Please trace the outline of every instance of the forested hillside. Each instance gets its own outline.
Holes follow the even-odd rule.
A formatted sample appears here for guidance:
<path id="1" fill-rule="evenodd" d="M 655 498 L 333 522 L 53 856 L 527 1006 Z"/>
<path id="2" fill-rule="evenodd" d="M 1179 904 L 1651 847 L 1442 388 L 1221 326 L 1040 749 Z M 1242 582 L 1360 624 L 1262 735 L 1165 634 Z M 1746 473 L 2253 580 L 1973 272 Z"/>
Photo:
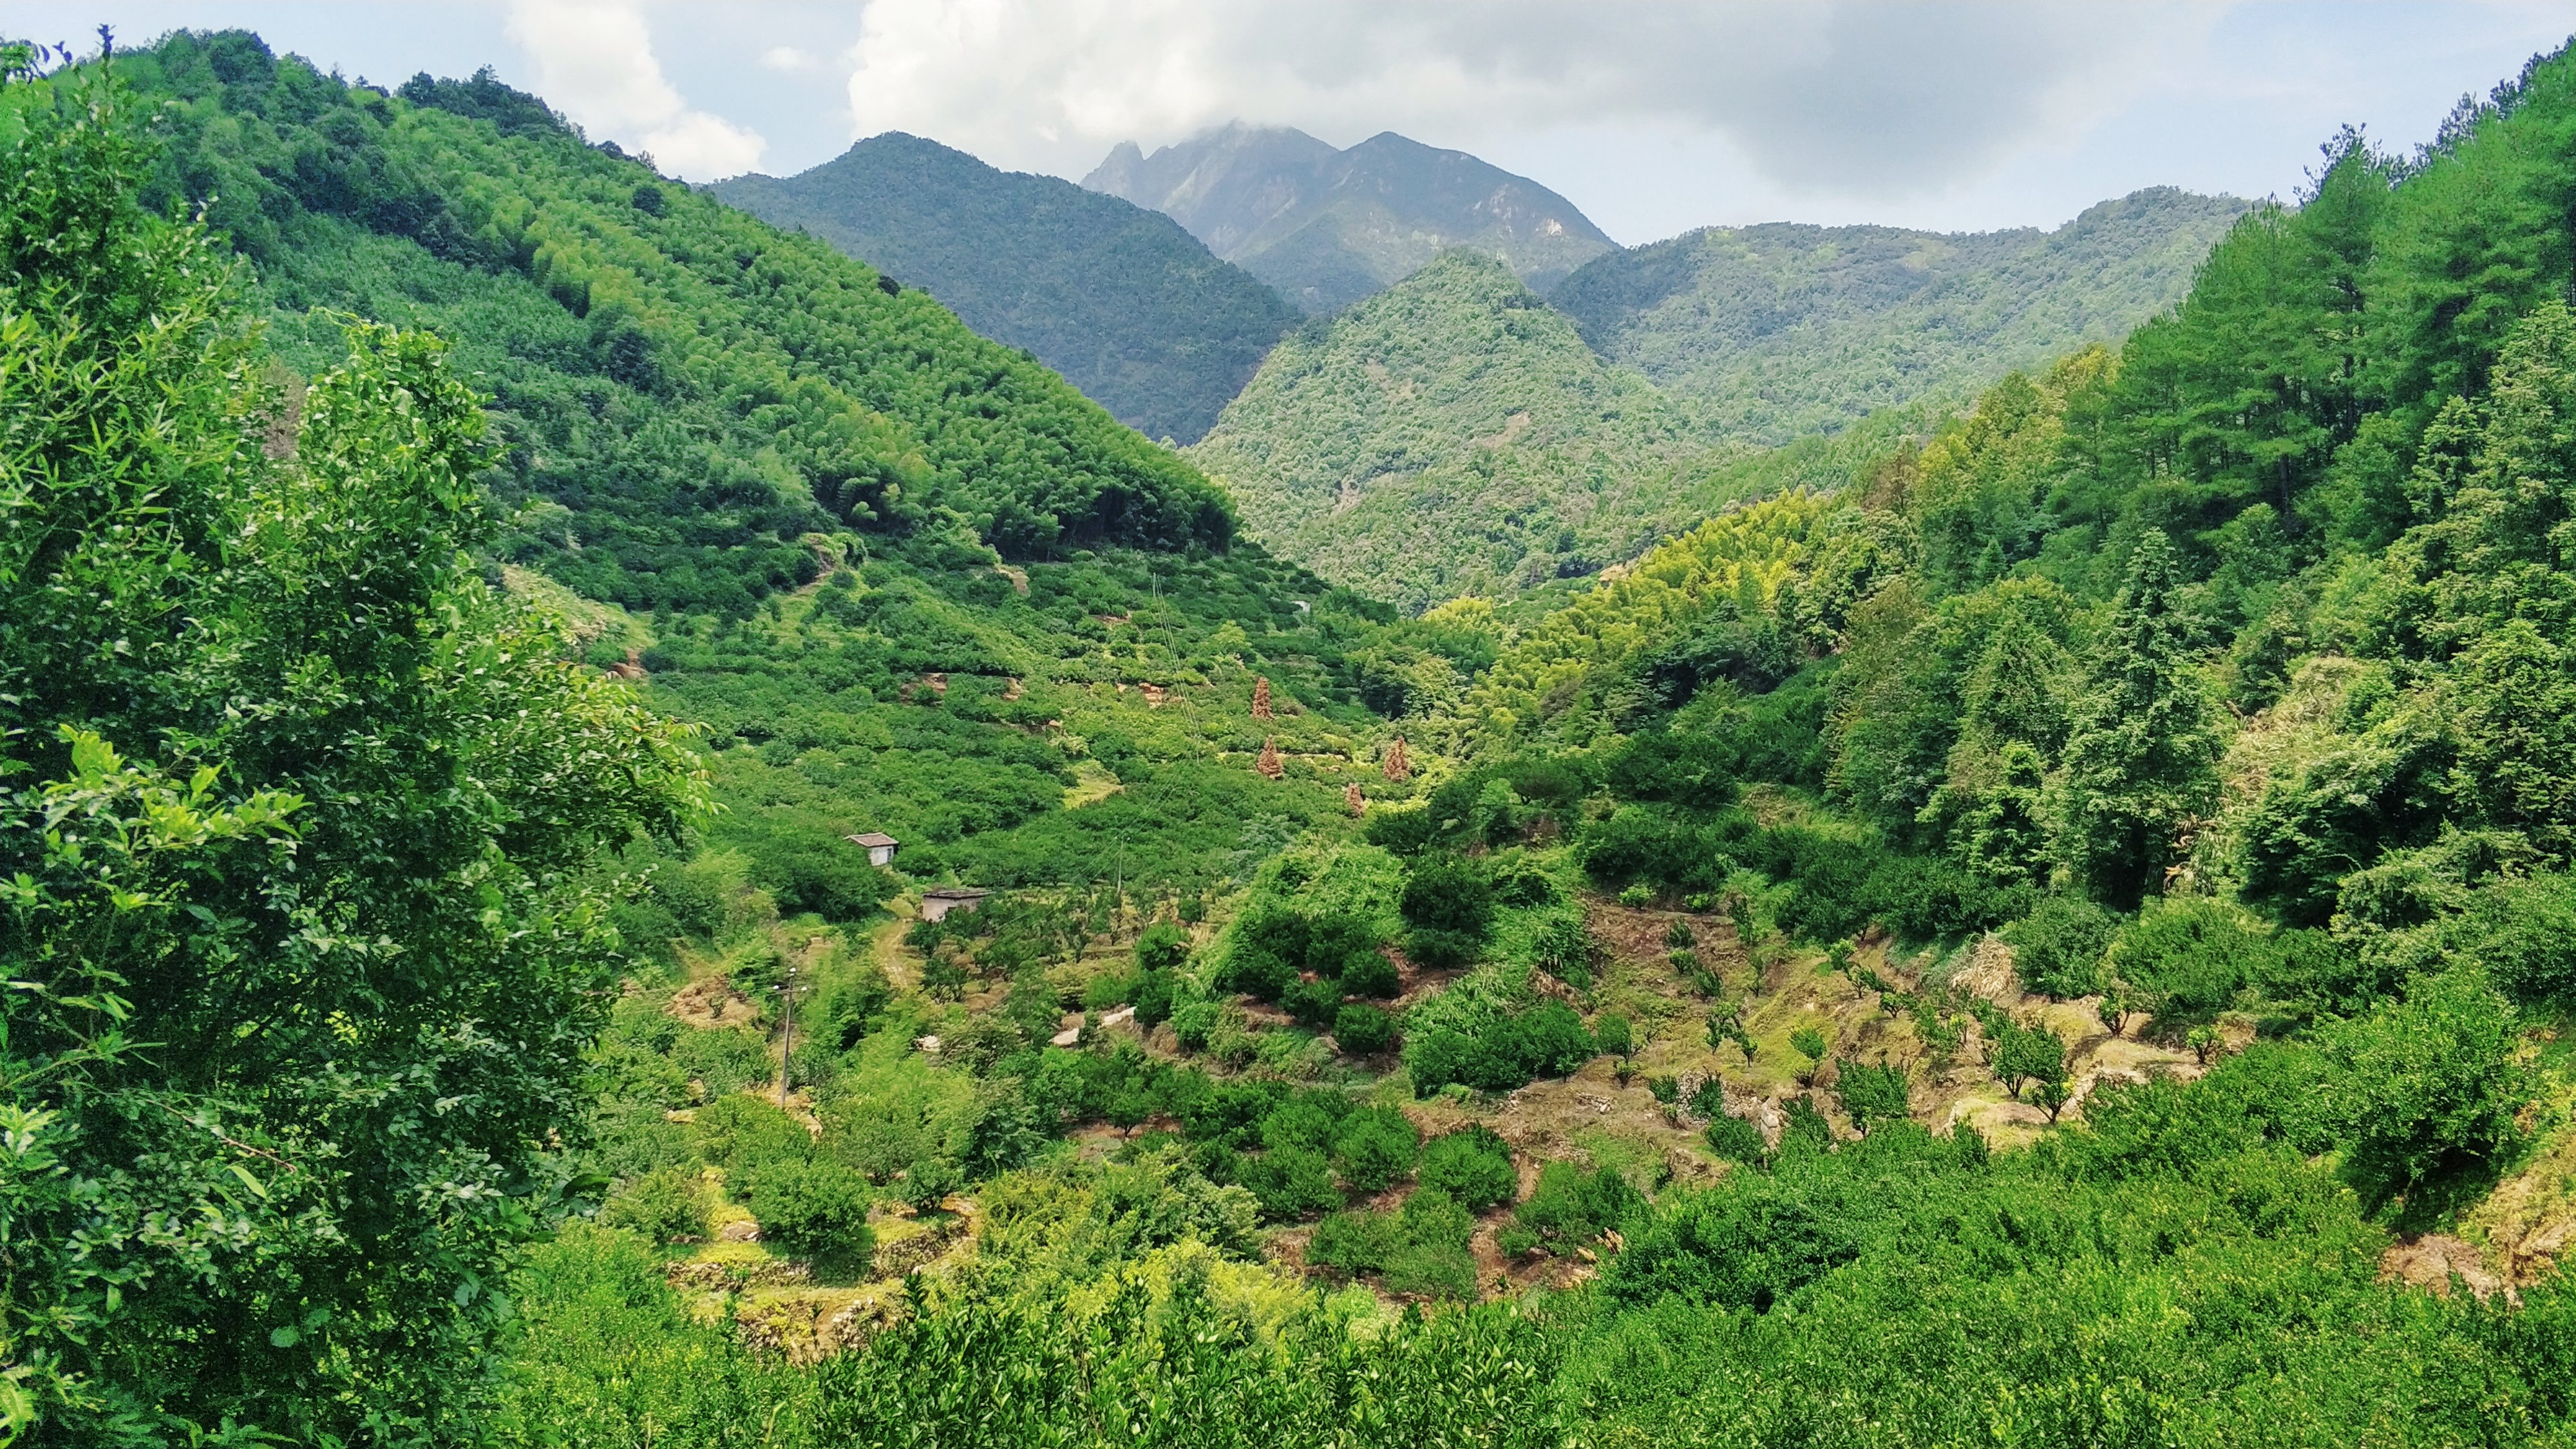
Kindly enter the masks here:
<path id="1" fill-rule="evenodd" d="M 1297 131 L 1233 123 L 1144 155 L 1132 142 L 1122 143 L 1083 181 L 1084 187 L 1168 213 L 1223 257 L 1265 280 L 1308 313 L 1330 313 L 1414 273 L 1444 248 L 1465 247 L 1499 257 L 1527 284 L 1542 290 L 1615 245 L 1569 202 L 1545 188 L 1461 152 L 1432 148 L 1387 131 L 1342 151 Z"/>
<path id="2" fill-rule="evenodd" d="M 1048 370 L 971 332 L 928 296 L 658 177 L 633 161 L 581 144 L 537 102 L 490 81 L 414 81 L 390 98 L 276 59 L 238 31 L 133 54 L 132 75 L 156 101 L 153 205 L 198 204 L 254 266 L 282 359 L 308 371 L 337 344 L 333 309 L 454 335 L 460 368 L 493 393 L 498 490 L 510 513 L 498 556 L 625 607 L 742 616 L 764 597 L 812 580 L 825 563 L 803 534 L 840 528 L 891 534 L 954 517 L 1015 557 L 1046 557 L 1089 544 L 1223 544 L 1232 524 L 1222 499 L 1186 465 L 1119 425 Z"/>
<path id="3" fill-rule="evenodd" d="M 0 100 L 0 896 L 2 1425 L 29 1444 L 386 1443 L 815 1449 L 844 1445 L 2562 1444 L 2576 1428 L 2576 950 L 2576 559 L 2576 49 L 2543 58 L 2408 159 L 2343 138 L 2309 196 L 2239 218 L 2172 313 L 1931 411 L 1686 476 L 1672 538 L 1598 579 L 1398 614 L 1239 542 L 1223 494 L 1051 377 L 859 264 L 657 180 L 486 77 L 374 95 L 234 36 L 178 36 L 105 65 L 10 51 Z M 1434 327 L 1565 381 L 1622 428 L 1630 389 L 1494 263 L 1463 256 L 1351 313 L 1381 354 Z M 1341 458 L 1475 459 L 1364 389 L 1428 399 L 1499 443 L 1585 418 L 1472 410 L 1508 385 L 1333 349 L 1338 327 L 1299 339 Z M 458 337 L 291 311 L 316 300 Z M 843 836 L 876 828 L 902 842 L 883 868 Z M 768 492 L 698 488 L 736 462 Z"/>
<path id="4" fill-rule="evenodd" d="M 1029 351 L 1119 418 L 1150 437 L 1196 442 L 1298 314 L 1265 283 L 1217 258 L 1169 217 L 1053 178 L 1001 171 L 933 141 L 892 132 L 860 142 L 839 158 L 792 177 L 744 176 L 712 186 L 715 197 L 785 229 L 806 231 L 908 285 L 923 288 L 982 335 Z"/>
<path id="5" fill-rule="evenodd" d="M 1731 501 L 1793 486 L 1839 487 L 1913 420 L 1892 410 L 1845 438 L 1815 439 L 1770 454 L 1710 442 L 1675 404 L 1635 371 L 1602 362 L 1569 323 L 1492 258 L 1460 248 L 1378 295 L 1284 340 L 1190 458 L 1230 491 L 1255 536 L 1334 582 L 1414 610 L 1460 595 L 1501 597 L 1624 562 Z"/>
<path id="6" fill-rule="evenodd" d="M 1717 435 L 1776 444 L 1844 426 L 1878 409 L 1932 397 L 1952 398 L 2091 341 L 2116 345 L 2134 327 L 2180 299 L 2206 251 L 2247 208 L 2243 201 L 2157 188 L 2099 204 L 2058 229 L 1947 235 L 1878 227 L 1821 227 L 1787 224 L 1705 229 L 1593 259 L 1547 294 L 1605 358 L 1643 371 Z"/>

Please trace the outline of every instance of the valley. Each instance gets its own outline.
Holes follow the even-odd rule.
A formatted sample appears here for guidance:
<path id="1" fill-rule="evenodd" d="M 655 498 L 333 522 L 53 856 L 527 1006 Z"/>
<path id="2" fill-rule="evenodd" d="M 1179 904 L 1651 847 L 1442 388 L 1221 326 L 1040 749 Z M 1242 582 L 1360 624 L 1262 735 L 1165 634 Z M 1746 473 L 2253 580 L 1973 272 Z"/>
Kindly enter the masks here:
<path id="1" fill-rule="evenodd" d="M 2559 1266 L 2576 1231 L 2576 711 L 2570 711 L 2576 499 L 2576 52 L 2544 54 L 2410 158 L 2346 134 L 2294 206 L 2141 191 L 2044 234 L 1751 226 L 1622 249 L 1536 183 L 1387 134 L 1349 149 L 1249 126 L 1113 156 L 1080 189 L 891 134 L 801 176 L 682 185 L 492 76 L 357 85 L 240 31 L 181 32 L 91 61 L 13 49 L 0 90 L 0 419 L 0 947 L 11 966 L 0 1124 L 0 1442 L 722 1446 L 2211 1443 L 2554 1444 L 2570 1433 L 2576 1309 Z"/>

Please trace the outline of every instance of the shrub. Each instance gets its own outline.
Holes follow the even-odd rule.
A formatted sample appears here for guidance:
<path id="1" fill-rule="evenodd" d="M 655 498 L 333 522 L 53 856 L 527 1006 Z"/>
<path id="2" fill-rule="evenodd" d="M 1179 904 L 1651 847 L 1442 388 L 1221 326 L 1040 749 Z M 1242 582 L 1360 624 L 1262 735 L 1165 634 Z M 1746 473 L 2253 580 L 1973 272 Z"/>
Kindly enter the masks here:
<path id="1" fill-rule="evenodd" d="M 1836 1139 L 1830 1122 L 1807 1098 L 1800 1096 L 1789 1100 L 1785 1105 L 1785 1121 L 1780 1145 L 1783 1153 L 1795 1148 L 1801 1151 L 1818 1153 L 1831 1152 Z"/>
<path id="2" fill-rule="evenodd" d="M 1394 1108 L 1380 1107 L 1357 1110 L 1344 1119 L 1334 1135 L 1332 1165 L 1347 1187 L 1363 1193 L 1378 1193 L 1413 1173 L 1419 1156 L 1419 1135 L 1408 1118 Z"/>
<path id="3" fill-rule="evenodd" d="M 778 1163 L 802 1160 L 813 1155 L 814 1139 L 801 1123 L 765 1099 L 739 1093 L 718 1099 L 699 1109 L 691 1126 L 703 1156 L 732 1177 Z"/>
<path id="4" fill-rule="evenodd" d="M 1417 1176 L 1426 1188 L 1436 1188 L 1475 1212 L 1509 1203 L 1517 1196 L 1518 1178 L 1507 1145 L 1487 1127 L 1471 1126 L 1432 1139 L 1424 1148 Z"/>
<path id="5" fill-rule="evenodd" d="M 1280 993 L 1279 1004 L 1302 1025 L 1318 1032 L 1332 1027 L 1340 1008 L 1342 994 L 1337 984 L 1327 980 L 1297 981 Z"/>
<path id="6" fill-rule="evenodd" d="M 1468 1245 L 1474 1223 L 1467 1209 L 1437 1187 L 1427 1185 L 1410 1195 L 1396 1213 L 1397 1244 L 1384 1269 L 1385 1285 L 1393 1292 L 1427 1297 L 1472 1298 L 1475 1294 L 1475 1264 Z"/>
<path id="7" fill-rule="evenodd" d="M 2208 898 L 2168 898 L 2152 902 L 2113 939 L 2107 958 L 2111 970 L 2122 982 L 2147 994 L 2160 1022 L 2202 1023 L 2224 1008 L 2242 986 L 2261 975 L 2277 949 L 2240 906 Z"/>
<path id="8" fill-rule="evenodd" d="M 1219 1022 L 1220 1006 L 1213 1002 L 1199 1002 L 1180 1008 L 1170 1017 L 1180 1049 L 1185 1052 L 1205 1051 Z"/>
<path id="9" fill-rule="evenodd" d="M 1909 1088 L 1906 1073 L 1899 1067 L 1846 1062 L 1838 1069 L 1835 1091 L 1844 1110 L 1864 1135 L 1873 1122 L 1904 1120 L 1909 1114 Z"/>
<path id="10" fill-rule="evenodd" d="M 1336 1043 L 1343 1052 L 1356 1056 L 1372 1056 L 1387 1049 L 1395 1040 L 1397 1019 L 1393 1014 L 1371 1005 L 1354 1002 L 1341 1006 L 1334 1020 L 1332 1033 Z"/>
<path id="11" fill-rule="evenodd" d="M 719 1029 L 683 1029 L 672 1042 L 671 1055 L 683 1072 L 703 1085 L 703 1099 L 715 1101 L 771 1076 L 765 1037 L 745 1026 Z"/>
<path id="12" fill-rule="evenodd" d="M 2420 1198 L 2483 1180 L 2523 1137 L 2515 1118 L 2534 1088 L 2528 1070 L 2514 1059 L 2519 1040 L 2514 1008 L 2493 990 L 2483 969 L 2466 964 L 2435 976 L 2415 977 L 2403 1002 L 2383 1002 L 2368 1015 L 2342 1024 L 2326 1037 L 2326 1055 L 2339 1071 L 2325 1086 L 2337 1124 L 2351 1141 L 2344 1168 L 2373 1208 L 2403 1196 L 2413 1212 Z"/>
<path id="13" fill-rule="evenodd" d="M 1565 1003 L 1552 999 L 1541 1003 L 1521 1019 L 1525 1061 L 1534 1074 L 1567 1076 L 1597 1054 L 1597 1044 L 1577 1013 Z"/>
<path id="14" fill-rule="evenodd" d="M 2053 895 L 2042 900 L 2028 916 L 2006 927 L 2001 934 L 2015 948 L 2015 972 L 2025 988 L 2060 1000 L 2087 995 L 2099 989 L 2103 956 L 2118 929 L 2117 917 L 2081 896 Z"/>
<path id="15" fill-rule="evenodd" d="M 1760 1129 L 1751 1122 L 1721 1113 L 1710 1119 L 1704 1136 L 1712 1151 L 1721 1158 L 1759 1167 L 1768 1157 L 1768 1148 Z"/>
<path id="16" fill-rule="evenodd" d="M 1323 1152 L 1307 1146 L 1276 1147 L 1257 1157 L 1242 1160 L 1238 1174 L 1241 1185 L 1252 1192 L 1265 1219 L 1275 1222 L 1302 1220 L 1341 1205 L 1342 1198 L 1332 1181 L 1330 1165 Z"/>
<path id="17" fill-rule="evenodd" d="M 2063 1079 L 2065 1072 L 2067 1044 L 2047 1028 L 2025 1028 L 2007 1023 L 1993 1043 L 1989 1069 L 2017 1098 L 2027 1081 L 2051 1082 Z"/>
<path id="18" fill-rule="evenodd" d="M 2576 1003 L 2576 875 L 2545 873 L 2508 881 L 2483 889 L 2450 933 L 2453 953 L 2484 963 L 2496 986 L 2508 996 L 2524 1003 L 2559 1002 Z"/>
<path id="19" fill-rule="evenodd" d="M 1141 972 L 1172 971 L 1185 963 L 1190 953 L 1189 936 L 1183 929 L 1169 922 L 1157 922 L 1142 933 L 1134 945 L 1134 959 Z"/>
<path id="20" fill-rule="evenodd" d="M 1633 1053 L 1635 1044 L 1631 1024 L 1625 1016 L 1617 1013 L 1603 1013 L 1596 1020 L 1593 1030 L 1594 1039 L 1600 1051 L 1625 1058 Z"/>
<path id="21" fill-rule="evenodd" d="M 1351 956 L 1345 963 L 1339 981 L 1344 995 L 1384 999 L 1396 996 L 1401 989 L 1398 971 L 1394 963 L 1379 951 L 1372 949 Z"/>
<path id="22" fill-rule="evenodd" d="M 651 1171 L 622 1185 L 603 1205 L 599 1215 L 602 1223 L 631 1230 L 657 1244 L 702 1238 L 707 1230 L 709 1207 L 704 1183 L 698 1172 L 687 1166 L 670 1166 Z"/>
<path id="23" fill-rule="evenodd" d="M 756 1167 L 739 1181 L 738 1193 L 761 1223 L 763 1238 L 796 1255 L 814 1258 L 844 1272 L 863 1272 L 872 1254 L 873 1237 L 866 1221 L 871 1195 L 863 1175 L 829 1158 L 776 1160 Z"/>
<path id="24" fill-rule="evenodd" d="M 1135 977 L 1131 998 L 1135 1011 L 1135 1020 L 1142 1029 L 1149 1031 L 1172 1016 L 1176 982 L 1173 973 L 1163 970 L 1146 970 Z"/>
<path id="25" fill-rule="evenodd" d="M 1395 1214 L 1347 1211 L 1332 1215 L 1319 1224 L 1307 1246 L 1303 1259 L 1310 1265 L 1336 1270 L 1346 1275 L 1382 1272 L 1401 1244 Z"/>
<path id="26" fill-rule="evenodd" d="M 1644 1198 L 1620 1174 L 1605 1167 L 1588 1171 L 1568 1162 L 1556 1161 L 1543 1165 L 1530 1197 L 1515 1209 L 1514 1224 L 1550 1246 L 1569 1247 L 1598 1241 L 1604 1233 L 1618 1229 L 1644 1205 Z"/>
<path id="27" fill-rule="evenodd" d="M 1400 912 L 1410 928 L 1407 953 L 1425 964 L 1444 968 L 1464 965 L 1477 957 L 1490 925 L 1492 906 L 1490 887 L 1474 866 L 1456 858 L 1444 856 L 1424 859 L 1409 874 L 1399 900 Z"/>
<path id="28" fill-rule="evenodd" d="M 1766 1312 L 1799 1289 L 1859 1256 L 1858 1239 L 1788 1183 L 1774 1177 L 1746 1174 L 1706 1193 L 1684 1195 L 1633 1234 L 1627 1248 L 1609 1262 L 1601 1278 L 1602 1287 L 1615 1301 L 1638 1306 L 1669 1296 L 1705 1306 Z"/>

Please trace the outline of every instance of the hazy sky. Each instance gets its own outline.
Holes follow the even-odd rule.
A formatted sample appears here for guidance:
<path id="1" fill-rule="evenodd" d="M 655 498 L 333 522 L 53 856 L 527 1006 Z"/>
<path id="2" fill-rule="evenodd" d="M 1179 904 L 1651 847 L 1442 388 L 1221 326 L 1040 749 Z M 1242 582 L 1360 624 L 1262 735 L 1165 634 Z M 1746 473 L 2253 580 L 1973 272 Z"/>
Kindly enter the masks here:
<path id="1" fill-rule="evenodd" d="M 713 4 L 622 0 L 466 0 L 435 4 L 172 0 L 0 0 L 0 32 L 91 49 L 99 22 L 138 43 L 173 27 L 246 26 L 328 68 L 391 85 L 419 70 L 461 76 L 486 63 L 601 136 L 652 152 L 666 171 L 700 180 L 756 169 L 784 175 L 829 159 L 856 138 L 894 128 L 930 136 L 1005 166 L 1079 178 L 1119 139 L 1155 146 L 1229 119 L 1297 126 L 1340 146 L 1386 129 L 1475 153 L 1564 193 L 1621 242 L 1648 241 L 1699 225 L 1783 219 L 1974 229 L 2059 223 L 2093 201 L 2155 184 L 2287 198 L 2335 128 L 2352 122 L 2401 150 L 2427 139 L 2462 92 L 2485 91 L 2576 31 L 2576 4 L 2269 3 L 1940 5 L 1891 3 L 1689 4 L 1676 0 L 897 0 Z"/>

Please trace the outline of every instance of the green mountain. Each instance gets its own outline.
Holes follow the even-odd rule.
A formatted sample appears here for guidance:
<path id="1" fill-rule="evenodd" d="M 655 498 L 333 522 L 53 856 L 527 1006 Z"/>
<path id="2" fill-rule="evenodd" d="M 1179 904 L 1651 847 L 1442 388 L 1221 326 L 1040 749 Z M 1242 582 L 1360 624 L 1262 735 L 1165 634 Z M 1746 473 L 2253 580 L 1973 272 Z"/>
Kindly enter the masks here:
<path id="1" fill-rule="evenodd" d="M 1332 312 L 1410 274 L 1448 247 L 1468 247 L 1500 257 L 1527 283 L 1542 290 L 1616 245 L 1563 197 L 1462 152 L 1436 149 L 1387 132 L 1340 151 L 1299 131 L 1234 123 L 1144 155 L 1133 142 L 1121 143 L 1081 184 L 1175 217 L 1214 252 L 1269 282 L 1310 314 Z"/>
<path id="2" fill-rule="evenodd" d="M 1821 444 L 1763 461 L 1744 449 L 1710 449 L 1671 402 L 1637 372 L 1601 361 L 1563 315 L 1551 309 L 1493 257 L 1459 248 L 1388 289 L 1284 340 L 1190 458 L 1233 495 L 1253 536 L 1332 581 L 1416 609 L 1462 594 L 1507 595 L 1631 559 L 1659 537 L 1688 527 L 1732 499 L 1806 481 L 1838 486 L 1851 444 Z"/>
<path id="3" fill-rule="evenodd" d="M 2576 554 L 2576 46 L 2542 58 L 2402 160 L 2346 133 L 2303 204 L 2243 216 L 2168 316 L 1992 384 L 1963 413 L 1733 458 L 1743 498 L 1615 571 L 1404 621 L 1236 538 L 1222 496 L 1055 378 L 859 263 L 666 183 L 486 78 L 373 93 L 235 35 L 179 35 L 104 65 L 0 47 L 0 960 L 0 1231 L 8 1235 L 0 1435 L 31 1444 L 987 1445 L 2210 1444 L 2562 1445 L 2574 1431 L 2576 1140 Z M 1430 269 L 1444 311 L 1536 368 L 1567 330 L 1476 259 Z M 347 325 L 359 305 L 456 335 Z M 902 840 L 882 867 L 849 834 Z"/>
<path id="4" fill-rule="evenodd" d="M 1149 436 L 1195 442 L 1297 315 L 1267 284 L 1216 258 L 1177 224 L 1157 213 L 1052 178 L 997 170 L 966 154 L 921 138 L 891 132 L 860 142 L 839 158 L 787 179 L 752 174 L 715 184 L 712 194 L 783 229 L 806 231 L 908 285 L 924 289 L 984 336 L 1029 351 L 1119 418 Z"/>
<path id="5" fill-rule="evenodd" d="M 2112 343 L 2183 296 L 2203 256 L 2250 204 L 2156 187 L 2095 206 L 2055 231 L 1938 234 L 1881 227 L 1823 227 L 1787 224 L 1708 229 L 1594 258 L 1547 294 L 1604 357 L 1642 371 L 1688 407 L 1695 421 L 1723 436 L 1777 443 L 1846 425 L 1874 410 L 1935 396 L 1959 397 L 2017 367 L 2030 367 L 2086 342 Z"/>

